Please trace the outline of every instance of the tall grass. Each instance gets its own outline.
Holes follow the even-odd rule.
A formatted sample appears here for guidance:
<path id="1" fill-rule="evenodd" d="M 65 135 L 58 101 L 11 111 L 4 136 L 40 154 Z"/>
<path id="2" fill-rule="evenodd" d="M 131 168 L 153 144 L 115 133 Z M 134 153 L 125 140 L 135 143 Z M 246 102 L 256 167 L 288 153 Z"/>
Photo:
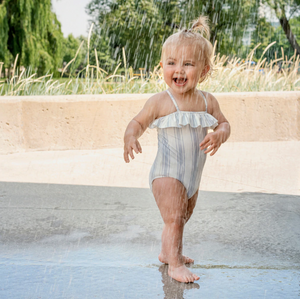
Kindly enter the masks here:
<path id="1" fill-rule="evenodd" d="M 122 73 L 120 69 L 121 63 L 117 66 L 112 74 L 109 74 L 99 66 L 97 54 L 95 49 L 96 61 L 96 66 L 89 64 L 89 58 L 86 67 L 82 70 L 76 76 L 72 76 L 72 67 L 83 44 L 81 44 L 75 56 L 65 67 L 62 71 L 62 75 L 69 69 L 69 78 L 54 79 L 52 74 L 47 74 L 43 76 L 39 77 L 29 69 L 25 69 L 21 72 L 16 68 L 18 56 L 15 59 L 12 78 L 0 81 L 0 95 L 12 96 L 25 95 L 29 96 L 34 95 L 60 95 L 83 94 L 102 94 L 125 93 L 155 93 L 166 89 L 167 87 L 163 79 L 163 75 L 162 70 L 159 65 L 146 75 L 141 72 L 140 76 L 134 76 L 131 68 L 127 66 L 125 51 L 123 48 L 123 66 Z M 266 52 L 275 42 L 272 42 L 264 51 L 262 56 L 254 67 L 251 64 L 254 52 L 259 45 L 254 48 L 243 62 L 241 58 L 225 56 L 214 55 L 214 71 L 212 75 L 198 87 L 202 89 L 211 92 L 274 91 L 285 91 L 300 90 L 299 57 L 295 54 L 289 59 L 285 56 L 282 48 L 282 57 L 269 62 L 263 57 Z M 3 63 L 0 62 L 0 79 L 3 67 Z M 280 73 L 278 63 L 281 63 L 283 67 Z M 89 53 L 89 46 L 90 34 L 89 33 L 88 46 Z M 285 65 L 291 68 L 284 68 Z"/>

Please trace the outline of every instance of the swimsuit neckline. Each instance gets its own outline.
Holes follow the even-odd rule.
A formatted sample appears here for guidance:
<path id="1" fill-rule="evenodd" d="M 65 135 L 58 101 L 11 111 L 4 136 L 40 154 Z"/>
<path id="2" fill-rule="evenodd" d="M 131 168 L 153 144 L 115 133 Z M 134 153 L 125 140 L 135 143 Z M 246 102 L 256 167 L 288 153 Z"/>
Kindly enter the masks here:
<path id="1" fill-rule="evenodd" d="M 165 117 L 167 117 L 174 114 L 179 113 L 196 113 L 207 114 L 213 117 L 211 114 L 205 111 L 186 111 L 178 110 L 176 111 L 171 113 L 164 116 L 162 116 L 154 120 L 152 123 L 155 121 Z"/>

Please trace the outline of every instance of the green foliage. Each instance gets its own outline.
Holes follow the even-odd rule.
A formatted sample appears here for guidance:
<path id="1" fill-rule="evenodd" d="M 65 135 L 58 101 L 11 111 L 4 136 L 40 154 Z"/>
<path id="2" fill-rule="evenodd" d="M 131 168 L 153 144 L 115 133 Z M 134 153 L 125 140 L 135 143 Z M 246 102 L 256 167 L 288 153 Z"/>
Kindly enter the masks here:
<path id="1" fill-rule="evenodd" d="M 8 50 L 14 59 L 19 54 L 18 66 L 30 66 L 40 74 L 44 73 L 48 71 L 55 72 L 61 64 L 61 55 L 63 36 L 61 30 L 61 26 L 57 19 L 55 14 L 51 10 L 51 0 L 42 0 L 38 1 L 30 0 L 4 0 L 0 6 L 0 34 L 2 47 L 0 47 L 0 59 L 4 60 Z"/>
<path id="2" fill-rule="evenodd" d="M 102 68 L 106 70 L 112 70 L 116 65 L 117 61 L 111 58 L 111 49 L 109 43 L 109 38 L 106 36 L 102 36 L 98 33 L 94 33 L 91 37 L 90 46 L 90 64 L 95 66 L 97 65 L 95 53 L 96 48 L 99 65 Z"/>
<path id="3" fill-rule="evenodd" d="M 66 64 L 70 62 L 76 56 L 76 52 L 77 54 L 76 60 L 71 64 L 69 68 L 69 72 L 73 73 L 76 69 L 80 69 L 84 68 L 84 65 L 86 61 L 85 56 L 87 51 L 86 50 L 86 38 L 82 36 L 80 38 L 76 38 L 71 34 L 66 38 L 64 39 L 63 44 L 63 60 L 64 64 Z M 79 49 L 80 46 L 82 41 L 84 41 L 84 45 Z"/>
<path id="4" fill-rule="evenodd" d="M 245 29 L 256 22 L 257 18 L 258 0 L 230 0 L 224 1 L 218 0 L 214 1 L 176 0 L 167 0 L 163 1 L 159 0 L 117 0 L 113 1 L 107 0 L 92 0 L 87 9 L 89 13 L 96 21 L 96 26 L 101 37 L 109 38 L 109 45 L 111 48 L 110 57 L 116 60 L 116 65 L 122 58 L 121 48 L 125 47 L 128 62 L 135 69 L 142 67 L 152 68 L 159 63 L 162 45 L 166 38 L 177 30 L 183 28 L 189 28 L 191 22 L 201 14 L 209 16 L 211 23 L 211 42 L 214 43 L 217 39 L 217 52 L 223 55 L 232 54 L 238 54 L 242 46 L 242 40 Z"/>
<path id="5" fill-rule="evenodd" d="M 239 55 L 243 44 L 242 39 L 246 30 L 255 25 L 257 21 L 259 2 L 258 0 L 214 0 L 206 1 L 182 0 L 181 3 L 181 8 L 183 24 L 185 27 L 189 26 L 189 22 L 198 18 L 200 14 L 208 16 L 211 22 L 210 24 L 211 32 L 211 42 L 214 44 L 217 40 L 217 45 L 216 52 L 222 55 Z"/>
<path id="6" fill-rule="evenodd" d="M 115 1 L 99 0 L 93 0 L 88 7 L 88 12 L 95 17 L 97 30 L 101 42 L 108 42 L 110 48 L 106 47 L 106 52 L 116 63 L 110 67 L 113 68 L 122 60 L 122 49 L 124 46 L 126 53 L 126 59 L 128 64 L 133 66 L 134 69 L 141 68 L 153 68 L 159 62 L 162 43 L 164 39 L 170 35 L 174 30 L 177 21 L 179 23 L 179 9 L 176 1 L 140 0 L 119 0 Z"/>
<path id="7" fill-rule="evenodd" d="M 7 48 L 8 32 L 7 12 L 6 9 L 5 3 L 4 1 L 1 5 L 0 3 L 0 42 L 0 61 L 4 61 L 7 54 Z"/>
<path id="8" fill-rule="evenodd" d="M 282 49 L 284 54 L 284 55 L 290 57 L 294 55 L 294 50 L 293 48 L 287 39 L 285 34 L 281 26 L 273 27 L 271 23 L 267 22 L 265 18 L 260 18 L 257 23 L 255 29 L 252 34 L 250 47 L 248 47 L 248 52 L 250 48 L 254 48 L 257 44 L 262 43 L 256 50 L 254 55 L 253 60 L 256 61 L 260 58 L 263 53 L 265 48 L 272 42 L 277 41 L 274 45 L 270 47 L 264 55 L 268 61 L 277 59 L 282 57 Z M 300 18 L 298 17 L 290 20 L 289 21 L 292 31 L 295 37 L 299 39 L 300 35 Z"/>
<path id="9" fill-rule="evenodd" d="M 263 3 L 267 4 L 275 13 L 285 34 L 285 35 L 294 51 L 296 50 L 297 55 L 300 55 L 300 46 L 297 41 L 297 37 L 295 32 L 297 31 L 297 27 L 293 26 L 297 21 L 295 17 L 295 13 L 298 13 L 300 9 L 300 0 L 264 0 Z M 299 38 L 299 33 L 298 36 Z"/>
<path id="10" fill-rule="evenodd" d="M 276 28 L 275 32 L 275 36 L 274 38 L 277 42 L 277 44 L 275 48 L 277 52 L 277 56 L 281 56 L 281 47 L 283 48 L 285 55 L 290 56 L 294 55 L 294 49 L 288 41 L 286 36 L 281 26 L 280 26 Z M 290 18 L 289 22 L 291 29 L 292 32 L 298 42 L 300 41 L 300 17 L 295 17 L 291 19 Z"/>
<path id="11" fill-rule="evenodd" d="M 291 17 L 293 17 L 293 14 L 298 11 L 299 11 L 300 1 L 300 0 L 263 0 L 262 3 L 268 5 L 275 13 L 278 19 L 284 15 L 286 14 L 286 8 L 288 7 L 291 13 Z"/>
<path id="12" fill-rule="evenodd" d="M 254 55 L 253 60 L 256 61 L 260 58 L 263 53 L 264 49 L 271 43 L 274 41 L 278 42 L 278 36 L 275 34 L 276 28 L 273 26 L 268 22 L 267 22 L 265 18 L 260 18 L 257 22 L 255 29 L 252 33 L 251 40 L 251 44 L 249 48 L 247 49 L 254 48 L 257 44 L 261 43 L 261 44 L 256 50 Z M 275 44 L 269 49 L 265 55 L 268 59 L 268 60 L 273 59 L 274 61 L 276 49 L 278 48 L 278 43 L 277 45 Z"/>

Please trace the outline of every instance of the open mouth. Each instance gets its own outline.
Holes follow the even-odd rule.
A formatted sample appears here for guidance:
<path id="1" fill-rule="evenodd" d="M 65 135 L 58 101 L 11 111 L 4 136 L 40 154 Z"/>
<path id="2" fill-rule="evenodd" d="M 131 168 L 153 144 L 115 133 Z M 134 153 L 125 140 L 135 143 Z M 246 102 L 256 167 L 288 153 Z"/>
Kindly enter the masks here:
<path id="1" fill-rule="evenodd" d="M 187 79 L 185 78 L 173 78 L 174 81 L 176 85 L 181 86 L 185 85 L 187 81 Z"/>

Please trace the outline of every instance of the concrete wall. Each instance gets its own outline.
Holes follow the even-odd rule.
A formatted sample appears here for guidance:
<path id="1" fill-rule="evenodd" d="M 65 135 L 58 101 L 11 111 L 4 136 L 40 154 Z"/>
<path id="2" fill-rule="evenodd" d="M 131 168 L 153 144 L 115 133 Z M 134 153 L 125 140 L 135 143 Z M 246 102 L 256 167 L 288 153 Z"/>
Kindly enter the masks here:
<path id="1" fill-rule="evenodd" d="M 6 97 L 0 97 L 0 153 L 6 153 L 33 150 L 97 149 L 107 147 L 122 147 L 124 131 L 129 121 L 137 114 L 151 94 L 115 94 L 113 95 L 92 95 L 58 96 Z M 269 141 L 300 140 L 300 92 L 255 92 L 251 93 L 226 93 L 214 94 L 218 100 L 222 110 L 232 126 L 230 141 Z M 141 144 L 150 145 L 156 143 L 156 130 L 147 130 L 141 138 Z"/>

